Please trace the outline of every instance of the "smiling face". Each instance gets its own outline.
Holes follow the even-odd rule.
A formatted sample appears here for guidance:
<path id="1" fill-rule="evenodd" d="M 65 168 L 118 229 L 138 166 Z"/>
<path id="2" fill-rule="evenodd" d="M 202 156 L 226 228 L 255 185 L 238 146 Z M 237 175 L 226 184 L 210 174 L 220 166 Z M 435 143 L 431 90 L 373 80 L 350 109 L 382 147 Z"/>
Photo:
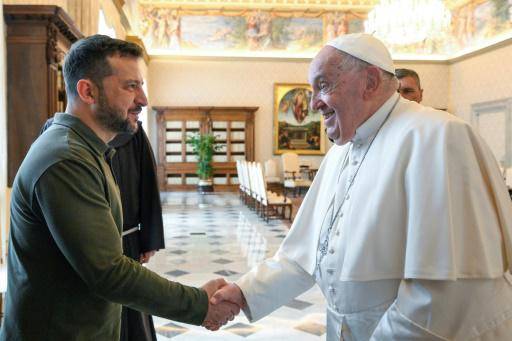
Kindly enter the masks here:
<path id="1" fill-rule="evenodd" d="M 326 45 L 313 60 L 310 66 L 309 73 L 309 82 L 312 86 L 313 92 L 311 100 L 311 107 L 315 110 L 320 111 L 323 116 L 328 137 L 338 145 L 346 144 L 354 135 L 360 120 L 360 110 L 363 105 L 363 97 L 364 87 L 363 80 L 365 76 L 365 71 L 354 68 L 350 70 L 345 70 L 340 66 L 343 62 L 343 56 L 332 47 Z"/>
<path id="2" fill-rule="evenodd" d="M 112 75 L 105 77 L 102 81 L 102 86 L 99 87 L 98 102 L 96 110 L 96 120 L 106 129 L 112 132 L 118 133 L 123 132 L 136 132 L 138 117 L 143 107 L 147 105 L 147 99 L 143 89 L 142 90 L 143 81 L 138 58 L 113 56 L 108 58 L 113 71 Z"/>

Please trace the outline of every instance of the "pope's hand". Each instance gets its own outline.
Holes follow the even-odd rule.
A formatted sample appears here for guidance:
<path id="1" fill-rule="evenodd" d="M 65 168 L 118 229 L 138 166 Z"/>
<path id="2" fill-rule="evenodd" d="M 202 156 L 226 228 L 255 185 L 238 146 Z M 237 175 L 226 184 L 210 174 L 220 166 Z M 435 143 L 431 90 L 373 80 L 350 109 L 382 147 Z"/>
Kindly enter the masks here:
<path id="1" fill-rule="evenodd" d="M 218 329 L 229 321 L 233 320 L 234 316 L 239 314 L 240 310 L 239 306 L 231 302 L 226 301 L 213 305 L 210 301 L 209 304 L 208 311 L 204 321 L 203 321 L 202 325 L 208 329 L 213 331 Z M 229 284 L 223 279 L 216 279 L 208 282 L 201 288 L 206 291 L 208 295 L 208 299 L 210 300 L 215 292 Z"/>
<path id="2" fill-rule="evenodd" d="M 230 283 L 223 286 L 214 294 L 210 301 L 214 306 L 223 302 L 228 302 L 236 304 L 242 310 L 246 305 L 246 301 L 244 296 L 240 288 L 234 283 Z"/>

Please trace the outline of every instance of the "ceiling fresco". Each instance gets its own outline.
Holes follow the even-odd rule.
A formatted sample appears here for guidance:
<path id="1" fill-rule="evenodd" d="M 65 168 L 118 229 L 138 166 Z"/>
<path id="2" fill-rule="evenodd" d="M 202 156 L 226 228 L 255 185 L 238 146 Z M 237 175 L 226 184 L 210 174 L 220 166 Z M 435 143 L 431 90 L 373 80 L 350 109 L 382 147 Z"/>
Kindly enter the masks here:
<path id="1" fill-rule="evenodd" d="M 390 48 L 395 59 L 429 59 L 445 60 L 477 50 L 512 37 L 512 0 L 457 0 L 443 1 L 442 6 L 446 8 L 447 15 L 440 29 L 431 22 L 439 20 L 439 16 L 425 17 L 428 10 L 421 8 L 427 0 L 381 0 L 338 0 L 263 0 L 193 1 L 137 0 L 133 6 L 132 27 L 138 36 L 143 40 L 150 55 L 189 56 L 219 56 L 311 58 L 326 41 L 347 33 L 365 32 L 365 22 L 370 17 L 375 18 L 375 9 L 380 3 L 378 22 L 382 31 L 367 32 L 381 37 Z M 414 40 L 391 39 L 391 32 L 397 35 L 424 30 L 426 25 L 432 25 L 437 31 Z M 420 5 L 412 9 L 410 13 L 404 13 L 400 10 L 416 2 Z M 399 10 L 393 9 L 393 1 L 405 4 L 395 4 Z"/>

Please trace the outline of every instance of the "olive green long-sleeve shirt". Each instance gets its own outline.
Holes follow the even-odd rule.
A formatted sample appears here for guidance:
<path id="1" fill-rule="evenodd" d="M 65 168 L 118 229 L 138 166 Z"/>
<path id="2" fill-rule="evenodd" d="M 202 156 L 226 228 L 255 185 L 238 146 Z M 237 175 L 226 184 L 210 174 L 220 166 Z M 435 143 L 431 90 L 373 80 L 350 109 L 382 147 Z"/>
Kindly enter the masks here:
<path id="1" fill-rule="evenodd" d="M 74 115 L 57 114 L 53 126 L 36 140 L 22 164 L 13 185 L 11 201 L 11 224 L 8 259 L 8 285 L 5 303 L 5 317 L 0 336 L 1 340 L 119 340 L 121 304 L 155 315 L 197 325 L 204 320 L 208 307 L 207 294 L 202 290 L 168 281 L 123 255 L 121 242 L 122 212 L 118 189 L 104 156 L 108 146 Z"/>

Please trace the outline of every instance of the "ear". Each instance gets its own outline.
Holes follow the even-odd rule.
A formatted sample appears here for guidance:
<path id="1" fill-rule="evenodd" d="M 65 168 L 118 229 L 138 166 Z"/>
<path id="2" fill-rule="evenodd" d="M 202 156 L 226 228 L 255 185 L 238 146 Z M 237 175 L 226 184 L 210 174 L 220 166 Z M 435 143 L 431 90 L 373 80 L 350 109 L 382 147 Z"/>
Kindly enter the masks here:
<path id="1" fill-rule="evenodd" d="M 77 89 L 78 96 L 80 97 L 81 101 L 85 103 L 90 105 L 95 104 L 97 103 L 98 95 L 98 89 L 96 85 L 91 81 L 88 79 L 80 79 L 77 83 L 76 87 Z"/>
<path id="2" fill-rule="evenodd" d="M 374 93 L 378 90 L 382 82 L 382 75 L 380 69 L 377 67 L 372 65 L 366 68 L 366 85 L 364 91 L 364 99 L 367 99 L 372 97 Z"/>

